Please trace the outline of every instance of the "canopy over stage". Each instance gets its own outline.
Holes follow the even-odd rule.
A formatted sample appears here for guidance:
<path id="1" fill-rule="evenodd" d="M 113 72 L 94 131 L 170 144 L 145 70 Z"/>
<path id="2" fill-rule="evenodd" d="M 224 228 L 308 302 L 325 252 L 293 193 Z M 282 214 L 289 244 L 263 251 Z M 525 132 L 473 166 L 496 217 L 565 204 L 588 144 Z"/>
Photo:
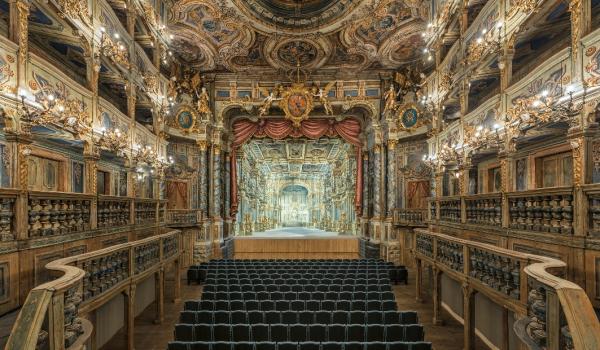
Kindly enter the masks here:
<path id="1" fill-rule="evenodd" d="M 239 237 L 234 237 L 234 258 L 239 259 L 355 259 L 359 258 L 359 242 L 357 237 L 353 236 L 310 236 L 306 235 L 301 237 L 292 237 L 288 236 L 274 237 L 270 236 L 264 237 L 259 236 Z"/>

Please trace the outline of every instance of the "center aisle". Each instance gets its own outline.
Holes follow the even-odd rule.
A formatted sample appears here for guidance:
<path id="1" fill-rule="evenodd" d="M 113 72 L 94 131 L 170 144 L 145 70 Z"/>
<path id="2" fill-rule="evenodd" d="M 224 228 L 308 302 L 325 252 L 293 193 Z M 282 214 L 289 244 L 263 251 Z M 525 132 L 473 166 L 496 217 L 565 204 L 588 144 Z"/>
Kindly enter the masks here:
<path id="1" fill-rule="evenodd" d="M 175 341 L 169 343 L 169 350 L 276 350 L 431 350 L 431 344 L 423 341 L 423 327 L 418 322 L 416 311 L 397 311 L 397 305 L 389 278 L 392 265 L 380 260 L 216 260 L 194 268 L 204 270 L 204 287 L 201 299 L 186 302 L 180 316 L 180 323 L 175 326 Z"/>

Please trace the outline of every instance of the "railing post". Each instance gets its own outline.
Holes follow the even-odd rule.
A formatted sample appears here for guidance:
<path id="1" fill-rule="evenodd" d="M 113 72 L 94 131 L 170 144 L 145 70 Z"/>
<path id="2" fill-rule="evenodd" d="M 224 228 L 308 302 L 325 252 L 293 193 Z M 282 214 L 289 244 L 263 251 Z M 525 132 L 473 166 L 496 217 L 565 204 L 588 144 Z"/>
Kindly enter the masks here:
<path id="1" fill-rule="evenodd" d="M 442 292 L 441 291 L 441 279 L 442 271 L 434 265 L 433 270 L 433 324 L 437 326 L 443 325 L 443 320 L 441 319 L 441 315 L 440 311 L 442 302 L 441 299 Z"/>
<path id="2" fill-rule="evenodd" d="M 174 260 L 174 291 L 173 302 L 176 302 L 180 300 L 181 279 L 180 262 L 180 258 L 178 258 Z"/>
<path id="3" fill-rule="evenodd" d="M 415 270 L 416 274 L 415 287 L 416 301 L 420 303 L 424 302 L 423 301 L 422 294 L 422 260 L 417 258 L 415 260 Z"/>
<path id="4" fill-rule="evenodd" d="M 134 350 L 135 348 L 135 301 L 136 285 L 133 283 L 125 293 L 125 322 L 127 333 L 127 350 Z"/>
<path id="5" fill-rule="evenodd" d="M 560 321 L 561 317 L 560 312 L 560 302 L 556 293 L 555 290 L 549 287 L 545 287 L 546 299 L 546 321 L 547 343 L 547 350 L 560 350 L 560 336 L 561 332 Z"/>
<path id="6" fill-rule="evenodd" d="M 462 224 L 466 224 L 467 220 L 466 209 L 466 202 L 464 196 L 461 196 L 460 199 L 460 209 L 461 207 L 460 214 L 461 215 L 460 222 Z"/>
<path id="7" fill-rule="evenodd" d="M 48 310 L 48 329 L 50 350 L 61 350 L 65 349 L 65 335 L 64 303 L 64 293 L 57 293 L 52 296 L 51 304 Z"/>
<path id="8" fill-rule="evenodd" d="M 164 320 L 164 267 L 162 267 L 155 273 L 156 301 L 156 318 L 154 322 L 156 324 L 162 324 Z"/>
<path id="9" fill-rule="evenodd" d="M 471 350 L 475 349 L 475 304 L 474 300 L 475 292 L 471 286 L 467 283 L 462 284 L 463 296 L 463 313 L 464 341 L 464 350 Z"/>

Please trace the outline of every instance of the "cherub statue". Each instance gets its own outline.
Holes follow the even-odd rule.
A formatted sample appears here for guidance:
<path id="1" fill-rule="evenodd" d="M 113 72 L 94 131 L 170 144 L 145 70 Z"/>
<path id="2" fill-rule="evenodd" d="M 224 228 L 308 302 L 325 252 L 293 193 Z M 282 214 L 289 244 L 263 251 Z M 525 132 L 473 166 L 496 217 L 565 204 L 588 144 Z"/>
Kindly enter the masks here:
<path id="1" fill-rule="evenodd" d="M 269 114 L 272 103 L 281 99 L 281 98 L 276 97 L 276 93 L 275 91 L 279 89 L 277 87 L 274 91 L 269 91 L 268 89 L 261 87 L 259 87 L 260 92 L 261 90 L 262 95 L 266 96 L 263 100 L 261 105 L 259 108 L 259 117 L 263 117 Z"/>
<path id="2" fill-rule="evenodd" d="M 331 103 L 328 98 L 329 92 L 335 83 L 335 82 L 336 81 L 328 83 L 325 87 L 326 88 L 318 88 L 318 93 L 315 93 L 316 88 L 313 88 L 313 96 L 317 98 L 322 105 L 325 110 L 326 115 L 333 115 L 333 109 Z"/>

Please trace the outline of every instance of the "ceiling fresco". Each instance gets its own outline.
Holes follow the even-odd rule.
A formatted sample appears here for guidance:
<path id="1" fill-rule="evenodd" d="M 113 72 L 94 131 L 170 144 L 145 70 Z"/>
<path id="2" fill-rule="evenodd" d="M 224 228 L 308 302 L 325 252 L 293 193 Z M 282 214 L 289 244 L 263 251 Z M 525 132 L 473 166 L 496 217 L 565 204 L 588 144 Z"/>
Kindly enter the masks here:
<path id="1" fill-rule="evenodd" d="M 423 44 L 420 33 L 424 30 L 428 11 L 426 3 L 414 0 L 218 0 L 183 0 L 175 3 L 170 16 L 169 29 L 175 36 L 173 43 L 174 51 L 185 53 L 184 61 L 204 71 L 222 71 L 226 72 L 257 71 L 293 68 L 298 62 L 305 68 L 315 70 L 364 69 L 393 69 L 420 58 L 420 48 Z"/>
<path id="2" fill-rule="evenodd" d="M 279 177 L 298 176 L 324 175 L 330 171 L 332 167 L 341 160 L 349 156 L 350 146 L 342 140 L 335 138 L 322 138 L 318 140 L 311 140 L 302 138 L 296 139 L 273 140 L 269 138 L 263 139 L 253 139 L 242 147 L 244 154 L 258 164 L 266 168 L 267 172 Z"/>

